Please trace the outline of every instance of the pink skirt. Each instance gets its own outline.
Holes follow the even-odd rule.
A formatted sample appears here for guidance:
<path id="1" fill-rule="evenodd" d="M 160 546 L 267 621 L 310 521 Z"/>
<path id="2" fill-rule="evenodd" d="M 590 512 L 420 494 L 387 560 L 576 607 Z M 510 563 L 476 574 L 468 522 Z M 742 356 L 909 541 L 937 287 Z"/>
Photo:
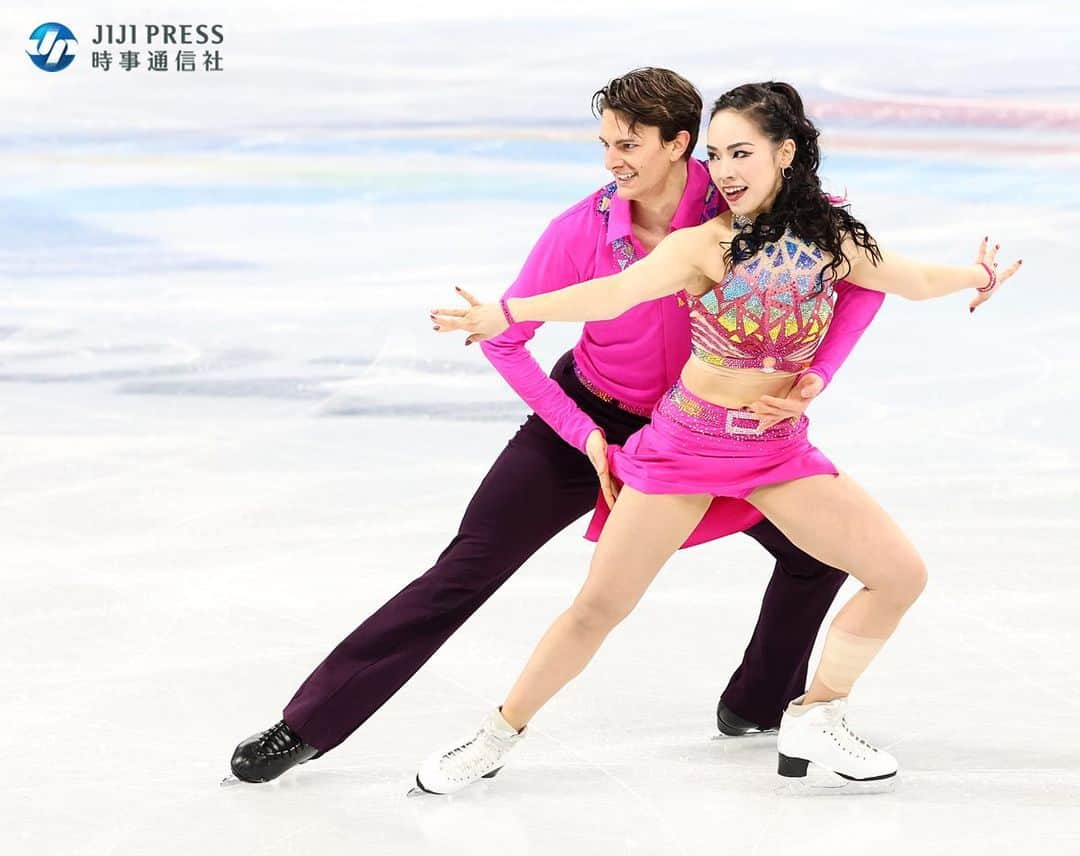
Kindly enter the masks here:
<path id="1" fill-rule="evenodd" d="M 610 468 L 618 480 L 646 494 L 708 494 L 715 497 L 702 520 L 683 544 L 684 548 L 743 531 L 761 521 L 764 517 L 744 499 L 758 487 L 821 474 L 838 475 L 838 470 L 807 438 L 808 418 L 803 414 L 795 424 L 788 419 L 763 432 L 758 429 L 758 418 L 748 411 L 728 409 L 695 396 L 678 381 L 655 406 L 650 423 L 629 438 L 623 446 L 611 445 L 608 450 Z M 601 494 L 585 537 L 597 541 L 610 511 Z"/>

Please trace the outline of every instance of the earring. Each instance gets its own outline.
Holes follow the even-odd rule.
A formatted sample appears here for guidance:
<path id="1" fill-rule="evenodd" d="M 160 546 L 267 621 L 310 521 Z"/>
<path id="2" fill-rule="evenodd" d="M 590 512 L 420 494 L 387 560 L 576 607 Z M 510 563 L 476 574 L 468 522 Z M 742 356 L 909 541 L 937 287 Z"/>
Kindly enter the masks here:
<path id="1" fill-rule="evenodd" d="M 784 180 L 787 180 L 791 178 L 793 174 L 793 168 L 789 165 L 781 169 L 781 175 Z"/>

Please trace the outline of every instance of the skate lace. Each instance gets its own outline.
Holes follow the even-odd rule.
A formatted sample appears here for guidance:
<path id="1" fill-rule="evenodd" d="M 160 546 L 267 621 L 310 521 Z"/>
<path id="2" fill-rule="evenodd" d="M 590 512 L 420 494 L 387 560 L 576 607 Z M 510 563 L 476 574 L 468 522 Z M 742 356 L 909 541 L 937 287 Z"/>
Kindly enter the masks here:
<path id="1" fill-rule="evenodd" d="M 482 776 L 491 770 L 503 754 L 513 746 L 514 738 L 505 738 L 482 727 L 473 738 L 457 747 L 446 752 L 440 757 L 440 767 L 447 776 L 454 779 L 470 780 Z"/>
<path id="2" fill-rule="evenodd" d="M 271 755 L 277 755 L 288 754 L 300 748 L 303 744 L 283 719 L 263 733 L 259 741 L 258 748 L 261 753 Z"/>
<path id="3" fill-rule="evenodd" d="M 840 749 L 863 760 L 880 751 L 871 744 L 852 731 L 846 720 L 846 717 L 842 709 L 829 710 L 826 717 L 829 734 Z"/>

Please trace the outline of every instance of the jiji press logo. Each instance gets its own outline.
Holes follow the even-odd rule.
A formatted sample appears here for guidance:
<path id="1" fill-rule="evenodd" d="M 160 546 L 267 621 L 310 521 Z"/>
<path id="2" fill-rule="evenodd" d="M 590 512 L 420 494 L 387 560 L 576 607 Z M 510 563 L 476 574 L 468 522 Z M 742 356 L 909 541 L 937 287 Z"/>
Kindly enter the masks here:
<path id="1" fill-rule="evenodd" d="M 77 40 L 71 30 L 63 24 L 52 22 L 39 25 L 30 35 L 26 52 L 36 66 L 43 71 L 52 72 L 60 71 L 68 67 L 75 58 Z"/>

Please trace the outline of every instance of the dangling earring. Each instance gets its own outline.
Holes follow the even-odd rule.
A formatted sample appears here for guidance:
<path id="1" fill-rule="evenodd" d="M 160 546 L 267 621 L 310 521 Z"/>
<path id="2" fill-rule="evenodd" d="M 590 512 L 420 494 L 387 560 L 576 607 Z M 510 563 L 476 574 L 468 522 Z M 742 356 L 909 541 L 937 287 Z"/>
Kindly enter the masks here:
<path id="1" fill-rule="evenodd" d="M 788 180 L 792 177 L 793 173 L 793 168 L 789 165 L 781 169 L 780 173 L 784 180 Z"/>

